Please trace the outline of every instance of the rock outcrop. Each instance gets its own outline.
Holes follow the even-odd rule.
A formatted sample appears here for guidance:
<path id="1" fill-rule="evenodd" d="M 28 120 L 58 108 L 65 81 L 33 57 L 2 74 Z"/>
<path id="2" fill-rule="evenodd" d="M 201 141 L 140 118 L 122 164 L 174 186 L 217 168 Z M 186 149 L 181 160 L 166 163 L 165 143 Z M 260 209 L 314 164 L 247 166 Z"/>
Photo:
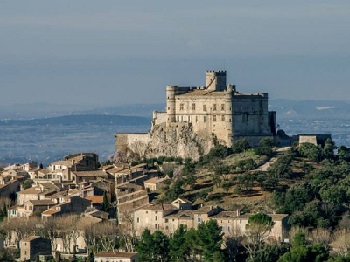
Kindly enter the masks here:
<path id="1" fill-rule="evenodd" d="M 163 123 L 158 125 L 153 126 L 152 130 L 148 133 L 148 137 L 144 137 L 144 139 L 128 139 L 127 134 L 123 137 L 119 136 L 119 146 L 118 143 L 118 136 L 116 142 L 116 155 L 119 161 L 126 160 L 128 161 L 141 159 L 144 157 L 149 158 L 163 156 L 188 158 L 192 158 L 194 160 L 198 160 L 200 156 L 207 154 L 212 147 L 217 143 L 216 137 L 213 135 L 198 134 L 193 132 L 191 124 L 178 123 L 173 125 L 167 125 Z"/>

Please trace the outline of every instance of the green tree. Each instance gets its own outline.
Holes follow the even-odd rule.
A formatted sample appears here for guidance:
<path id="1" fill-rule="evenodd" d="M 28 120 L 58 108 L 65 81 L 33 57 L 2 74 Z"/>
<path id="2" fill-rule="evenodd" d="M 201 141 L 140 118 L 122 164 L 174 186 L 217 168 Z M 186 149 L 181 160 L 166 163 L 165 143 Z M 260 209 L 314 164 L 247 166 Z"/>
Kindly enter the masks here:
<path id="1" fill-rule="evenodd" d="M 169 254 L 169 239 L 164 233 L 160 231 L 155 231 L 152 235 L 148 229 L 145 229 L 142 234 L 141 238 L 136 244 L 136 250 L 138 253 L 140 261 L 151 262 L 163 262 L 170 261 Z"/>
<path id="2" fill-rule="evenodd" d="M 315 162 L 319 162 L 321 159 L 322 153 L 320 148 L 312 143 L 306 142 L 307 143 L 302 143 L 299 147 L 299 153 L 301 156 L 309 158 L 311 161 Z"/>
<path id="3" fill-rule="evenodd" d="M 327 140 L 326 138 L 325 144 L 323 150 L 323 156 L 327 159 L 333 159 L 334 157 L 334 149 L 336 148 L 334 143 L 329 137 Z"/>
<path id="4" fill-rule="evenodd" d="M 221 245 L 223 240 L 222 238 L 221 227 L 219 226 L 218 225 L 216 220 L 209 220 L 209 221 L 201 223 L 198 226 L 197 234 L 198 236 L 198 242 L 200 247 L 202 251 L 203 256 L 205 260 L 206 261 L 210 262 L 214 261 L 213 255 L 217 252 L 221 252 Z"/>
<path id="5" fill-rule="evenodd" d="M 338 150 L 338 155 L 340 160 L 348 162 L 350 161 L 350 148 L 348 148 L 344 146 L 340 146 Z"/>
<path id="6" fill-rule="evenodd" d="M 186 235 L 187 231 L 186 227 L 182 224 L 180 224 L 179 228 L 174 232 L 170 239 L 170 253 L 171 261 L 178 262 L 186 261 L 186 258 L 189 256 L 190 252 L 190 248 L 186 240 Z"/>
<path id="7" fill-rule="evenodd" d="M 259 143 L 258 147 L 255 147 L 254 150 L 255 154 L 259 155 L 263 155 L 272 156 L 273 152 L 273 150 L 272 148 L 274 144 L 273 140 L 270 138 L 263 138 Z"/>
<path id="8" fill-rule="evenodd" d="M 249 143 L 247 139 L 240 139 L 235 141 L 234 140 L 232 147 L 233 153 L 240 153 L 245 151 L 250 148 Z"/>
<path id="9" fill-rule="evenodd" d="M 247 242 L 245 245 L 248 251 L 250 259 L 253 259 L 257 252 L 263 244 L 265 239 L 267 236 L 268 232 L 270 232 L 274 224 L 274 223 L 271 217 L 266 214 L 262 213 L 258 213 L 253 215 L 248 218 L 248 223 L 246 227 L 247 228 L 246 232 Z"/>

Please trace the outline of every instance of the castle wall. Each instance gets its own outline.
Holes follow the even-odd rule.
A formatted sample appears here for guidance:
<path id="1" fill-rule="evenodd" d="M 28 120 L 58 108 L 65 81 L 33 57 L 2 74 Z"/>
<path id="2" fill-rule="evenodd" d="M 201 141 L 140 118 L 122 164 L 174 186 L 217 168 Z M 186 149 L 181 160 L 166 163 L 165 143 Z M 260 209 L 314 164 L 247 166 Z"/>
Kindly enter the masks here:
<path id="1" fill-rule="evenodd" d="M 239 94 L 234 96 L 232 106 L 233 110 L 233 127 L 235 135 L 267 135 L 271 134 L 271 129 L 269 123 L 270 122 L 268 108 L 268 98 L 267 94 L 247 95 L 241 95 Z"/>
<path id="2" fill-rule="evenodd" d="M 237 93 L 234 85 L 226 85 L 226 71 L 206 71 L 206 87 L 192 87 L 166 86 L 166 93 L 167 103 L 165 112 L 153 112 L 152 130 L 147 134 L 116 134 L 116 150 L 117 162 L 119 155 L 145 157 L 163 156 L 172 156 L 191 157 L 195 159 L 210 150 L 209 146 L 215 145 L 216 141 L 230 147 L 234 139 L 247 138 L 251 145 L 257 145 L 263 137 L 273 137 L 276 132 L 276 118 L 274 113 L 268 111 L 268 93 L 246 94 Z"/>
<path id="3" fill-rule="evenodd" d="M 117 134 L 115 135 L 116 141 L 116 160 L 122 162 L 127 161 L 127 158 L 129 154 L 137 155 L 140 157 L 144 156 L 148 144 L 151 140 L 150 135 L 149 133 L 143 133 L 139 134 Z"/>
<path id="4" fill-rule="evenodd" d="M 232 119 L 231 108 L 225 101 L 226 95 L 225 91 L 214 95 L 203 96 L 199 95 L 183 96 L 182 95 L 176 96 L 175 103 L 175 122 L 182 123 L 180 122 L 191 123 L 194 132 L 200 134 L 207 134 L 211 133 L 215 134 L 220 141 L 230 146 L 230 144 L 232 133 Z M 229 105 L 232 103 L 230 99 Z"/>
<path id="5" fill-rule="evenodd" d="M 168 116 L 166 112 L 162 112 L 154 111 L 153 114 L 152 126 L 157 125 L 164 123 L 168 122 L 167 121 L 167 118 Z"/>

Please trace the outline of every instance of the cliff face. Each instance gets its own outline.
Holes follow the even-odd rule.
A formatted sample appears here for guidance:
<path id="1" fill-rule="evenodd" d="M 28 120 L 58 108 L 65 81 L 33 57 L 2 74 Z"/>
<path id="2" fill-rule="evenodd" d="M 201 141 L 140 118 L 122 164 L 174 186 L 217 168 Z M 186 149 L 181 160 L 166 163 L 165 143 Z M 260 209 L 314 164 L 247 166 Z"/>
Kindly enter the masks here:
<path id="1" fill-rule="evenodd" d="M 201 155 L 208 153 L 210 149 L 214 146 L 215 140 L 214 136 L 206 136 L 208 137 L 200 136 L 192 131 L 192 127 L 188 125 L 177 125 L 171 126 L 159 125 L 154 127 L 151 131 L 151 140 L 146 151 L 146 157 L 161 156 L 179 156 L 185 158 L 191 158 L 197 161 Z"/>
<path id="2" fill-rule="evenodd" d="M 194 160 L 198 160 L 201 155 L 207 154 L 214 145 L 216 140 L 214 135 L 206 135 L 194 133 L 191 126 L 187 124 L 179 124 L 170 126 L 166 126 L 164 122 L 163 124 L 155 125 L 150 132 L 148 139 L 138 139 L 137 141 L 125 140 L 124 147 L 127 147 L 127 150 L 124 150 L 124 154 L 127 154 L 126 158 L 130 161 L 130 160 L 142 158 L 143 156 L 148 158 L 162 156 L 169 156 L 187 158 L 191 158 Z M 118 144 L 117 146 L 117 152 L 118 150 Z"/>

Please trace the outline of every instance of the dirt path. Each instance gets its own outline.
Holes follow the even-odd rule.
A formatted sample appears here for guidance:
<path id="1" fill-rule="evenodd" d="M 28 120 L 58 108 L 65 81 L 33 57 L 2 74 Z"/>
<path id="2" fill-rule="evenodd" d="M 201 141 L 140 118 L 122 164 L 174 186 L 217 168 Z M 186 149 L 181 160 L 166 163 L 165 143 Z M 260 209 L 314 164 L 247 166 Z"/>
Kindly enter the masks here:
<path id="1" fill-rule="evenodd" d="M 281 148 L 277 148 L 276 151 L 276 156 L 271 158 L 271 159 L 262 165 L 258 167 L 258 168 L 254 170 L 257 171 L 267 171 L 269 167 L 273 165 L 277 159 L 278 157 L 278 156 L 282 155 L 284 151 L 288 150 L 291 147 L 283 147 Z"/>

